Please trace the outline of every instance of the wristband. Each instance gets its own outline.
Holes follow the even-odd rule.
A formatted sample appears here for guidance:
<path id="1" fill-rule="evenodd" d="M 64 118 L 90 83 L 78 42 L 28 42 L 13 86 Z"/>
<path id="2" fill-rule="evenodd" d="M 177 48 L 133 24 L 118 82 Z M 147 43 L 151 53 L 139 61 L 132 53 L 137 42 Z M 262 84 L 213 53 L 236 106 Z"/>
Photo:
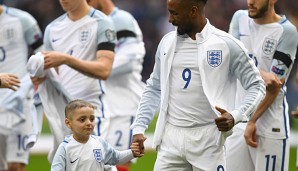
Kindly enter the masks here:
<path id="1" fill-rule="evenodd" d="M 2 82 L 0 77 L 0 88 L 2 86 Z"/>

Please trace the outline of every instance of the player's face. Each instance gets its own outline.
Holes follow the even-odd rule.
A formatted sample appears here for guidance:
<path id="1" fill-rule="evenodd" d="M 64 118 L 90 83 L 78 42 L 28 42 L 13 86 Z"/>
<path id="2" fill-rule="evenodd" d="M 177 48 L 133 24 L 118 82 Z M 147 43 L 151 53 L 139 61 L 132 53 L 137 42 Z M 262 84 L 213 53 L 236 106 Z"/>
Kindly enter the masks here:
<path id="1" fill-rule="evenodd" d="M 88 4 L 94 8 L 100 10 L 102 10 L 101 0 L 87 0 Z"/>
<path id="2" fill-rule="evenodd" d="M 192 25 L 190 21 L 189 11 L 183 4 L 182 5 L 183 1 L 177 0 L 167 0 L 167 7 L 170 14 L 169 17 L 169 22 L 173 24 L 171 25 L 177 26 L 178 35 L 179 34 L 181 35 L 189 33 L 192 29 Z"/>
<path id="3" fill-rule="evenodd" d="M 68 128 L 69 128 L 72 130 L 74 137 L 87 137 L 92 134 L 94 128 L 95 122 L 95 120 L 94 109 L 89 107 L 82 107 L 84 108 L 77 109 L 72 112 L 70 118 L 66 118 L 65 122 Z"/>
<path id="4" fill-rule="evenodd" d="M 269 6 L 269 0 L 247 0 L 248 5 L 248 9 L 249 17 L 256 19 L 259 18 L 263 17 L 268 10 Z"/>
<path id="5" fill-rule="evenodd" d="M 79 9 L 80 5 L 82 5 L 83 1 L 86 1 L 84 0 L 59 0 L 62 8 L 63 8 L 64 11 L 69 12 L 74 11 L 78 9 Z"/>

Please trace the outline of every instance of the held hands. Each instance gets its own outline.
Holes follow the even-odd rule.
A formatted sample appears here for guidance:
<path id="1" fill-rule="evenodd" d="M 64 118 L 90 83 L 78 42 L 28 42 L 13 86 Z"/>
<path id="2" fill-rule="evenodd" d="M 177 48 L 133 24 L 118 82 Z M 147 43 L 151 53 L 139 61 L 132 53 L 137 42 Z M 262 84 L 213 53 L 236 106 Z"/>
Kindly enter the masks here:
<path id="1" fill-rule="evenodd" d="M 19 86 L 20 88 L 20 81 L 17 76 L 13 74 L 1 73 L 0 75 L 0 79 L 1 83 L 0 84 L 0 88 L 8 88 L 14 91 L 16 91 Z"/>
<path id="2" fill-rule="evenodd" d="M 141 157 L 145 154 L 141 154 L 140 150 L 139 145 L 136 141 L 135 143 L 132 143 L 130 147 L 133 153 L 133 156 L 136 157 Z"/>
<path id="3" fill-rule="evenodd" d="M 220 112 L 221 114 L 221 116 L 217 117 L 215 120 L 215 122 L 217 126 L 219 131 L 223 131 L 225 132 L 231 130 L 234 125 L 234 119 L 232 115 L 230 113 L 223 109 L 217 106 L 215 106 L 216 110 Z"/>
<path id="4" fill-rule="evenodd" d="M 257 146 L 256 129 L 257 131 L 256 123 L 254 122 L 248 122 L 245 130 L 244 136 L 247 144 L 252 147 L 256 148 Z"/>
<path id="5" fill-rule="evenodd" d="M 144 145 L 144 141 L 148 138 L 144 137 L 144 135 L 142 134 L 135 134 L 137 135 L 133 135 L 132 140 L 131 149 L 133 150 L 132 146 L 133 147 L 135 148 L 133 149 L 137 148 L 140 149 L 136 152 L 133 151 L 135 157 L 142 157 L 144 154 L 145 150 Z M 136 144 L 138 145 L 135 145 Z"/>

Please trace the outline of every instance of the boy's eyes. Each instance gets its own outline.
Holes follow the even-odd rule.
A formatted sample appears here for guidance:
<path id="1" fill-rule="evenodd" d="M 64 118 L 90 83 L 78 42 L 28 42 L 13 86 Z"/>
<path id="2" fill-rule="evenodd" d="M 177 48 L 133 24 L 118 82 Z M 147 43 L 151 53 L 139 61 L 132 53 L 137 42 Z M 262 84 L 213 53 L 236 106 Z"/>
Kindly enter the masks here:
<path id="1" fill-rule="evenodd" d="M 81 122 L 85 122 L 86 121 L 86 117 L 82 117 L 78 120 Z M 92 122 L 96 119 L 94 118 L 96 117 L 92 116 L 88 119 Z"/>

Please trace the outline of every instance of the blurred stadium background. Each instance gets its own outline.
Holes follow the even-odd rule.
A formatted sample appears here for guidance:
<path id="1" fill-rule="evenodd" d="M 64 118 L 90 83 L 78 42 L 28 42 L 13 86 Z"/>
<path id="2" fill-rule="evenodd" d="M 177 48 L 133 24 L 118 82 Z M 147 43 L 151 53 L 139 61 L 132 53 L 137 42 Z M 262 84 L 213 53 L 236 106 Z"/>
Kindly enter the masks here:
<path id="1" fill-rule="evenodd" d="M 168 22 L 168 12 L 166 8 L 166 0 L 113 0 L 118 7 L 128 11 L 136 18 L 143 32 L 146 50 L 146 54 L 144 62 L 144 68 L 142 74 L 144 82 L 148 78 L 153 68 L 155 51 L 158 44 L 163 35 L 169 31 L 173 30 L 173 27 Z M 59 4 L 59 0 L 5 0 L 4 4 L 8 6 L 15 7 L 26 11 L 32 14 L 37 20 L 43 32 L 48 23 L 57 17 L 64 13 Z M 225 31 L 228 31 L 229 23 L 234 12 L 239 9 L 246 9 L 246 0 L 208 0 L 206 11 L 207 18 L 215 26 Z M 27 168 L 28 171 L 42 171 L 49 170 L 50 167 L 46 159 L 47 150 L 51 145 L 51 138 L 49 129 L 48 129 L 46 120 L 45 119 L 42 135 L 39 140 L 40 140 L 33 150 L 30 159 L 30 163 Z M 276 11 L 281 14 L 285 14 L 290 21 L 298 27 L 298 5 L 297 0 L 278 0 Z M 290 111 L 295 109 L 298 104 L 298 85 L 294 80 L 294 75 L 297 70 L 297 56 L 296 61 L 288 82 L 288 99 Z M 157 153 L 149 149 L 144 157 L 138 160 L 137 164 L 134 164 L 131 168 L 132 171 L 146 171 L 153 170 L 154 161 Z M 296 149 L 298 141 L 297 135 L 298 129 L 298 119 L 291 118 L 291 126 L 293 135 L 291 139 L 292 146 L 290 160 L 290 171 L 295 171 Z M 154 130 L 155 121 L 153 122 L 147 132 L 148 134 L 147 146 L 150 146 L 150 138 Z"/>

